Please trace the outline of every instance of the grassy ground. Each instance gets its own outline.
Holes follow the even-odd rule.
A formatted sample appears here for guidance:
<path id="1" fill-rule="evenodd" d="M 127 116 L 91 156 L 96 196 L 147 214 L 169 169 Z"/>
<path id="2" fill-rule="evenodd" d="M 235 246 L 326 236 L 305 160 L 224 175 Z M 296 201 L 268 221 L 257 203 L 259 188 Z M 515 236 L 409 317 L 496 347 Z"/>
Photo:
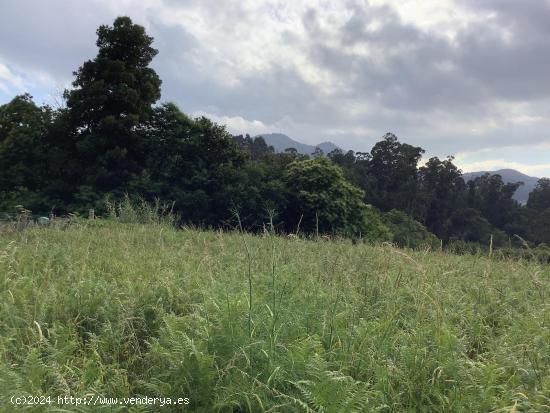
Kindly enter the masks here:
<path id="1" fill-rule="evenodd" d="M 12 395 L 135 396 L 190 398 L 186 406 L 79 406 L 61 405 L 25 406 L 31 411 L 54 411 L 335 412 L 550 412 L 550 267 L 527 262 L 490 260 L 482 257 L 408 251 L 386 246 L 353 245 L 348 241 L 313 241 L 190 230 L 176 231 L 167 226 L 94 221 L 91 225 L 84 222 L 64 228 L 37 228 L 0 235 L 0 412 L 17 410 L 8 400 Z"/>

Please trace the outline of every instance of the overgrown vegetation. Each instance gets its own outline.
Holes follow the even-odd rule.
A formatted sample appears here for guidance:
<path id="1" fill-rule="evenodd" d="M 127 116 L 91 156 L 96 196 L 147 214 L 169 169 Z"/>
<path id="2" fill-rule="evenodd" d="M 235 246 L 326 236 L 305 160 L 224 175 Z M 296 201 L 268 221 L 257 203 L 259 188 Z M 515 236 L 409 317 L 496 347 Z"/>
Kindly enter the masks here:
<path id="1" fill-rule="evenodd" d="M 14 411 L 9 396 L 189 397 L 190 403 L 183 411 L 203 412 L 541 412 L 550 410 L 550 338 L 548 301 L 550 269 L 550 180 L 542 179 L 524 207 L 511 199 L 519 184 L 504 184 L 500 177 L 485 175 L 466 184 L 452 159 L 433 158 L 419 166 L 424 150 L 402 142 L 389 133 L 367 153 L 298 154 L 291 148 L 279 155 L 260 138 L 234 136 L 206 118 L 191 119 L 171 102 L 156 106 L 162 82 L 149 66 L 157 52 L 143 27 L 124 17 L 98 29 L 98 55 L 78 68 L 72 89 L 65 92 L 67 108 L 39 107 L 25 94 L 0 107 L 0 355 L 0 412 Z M 58 406 L 27 406 L 27 411 L 159 411 L 159 406 Z M 81 219 L 91 209 L 103 219 Z M 181 407 L 163 407 L 162 411 L 182 411 Z"/>
<path id="2" fill-rule="evenodd" d="M 104 207 L 107 200 L 120 201 L 126 196 L 151 202 L 159 198 L 170 202 L 181 223 L 213 228 L 228 227 L 235 209 L 239 211 L 244 229 L 260 233 L 269 217 L 266 211 L 277 211 L 271 218 L 276 229 L 289 233 L 322 233 L 374 240 L 391 241 L 404 245 L 434 244 L 433 234 L 445 245 L 462 245 L 461 251 L 493 247 L 524 247 L 524 239 L 530 248 L 550 242 L 550 181 L 542 178 L 525 207 L 511 198 L 520 183 L 504 183 L 500 176 L 485 175 L 466 183 L 452 159 L 431 158 L 424 165 L 420 164 L 425 149 L 401 142 L 389 132 L 367 153 L 334 151 L 326 156 L 319 150 L 310 157 L 291 148 L 277 155 L 261 137 L 231 136 L 224 127 L 204 118 L 192 119 L 172 103 L 156 104 L 161 95 L 161 80 L 150 66 L 157 52 L 144 28 L 127 17 L 118 17 L 111 26 L 102 25 L 97 32 L 98 55 L 79 66 L 71 89 L 64 93 L 66 106 L 55 110 L 47 106 L 37 106 L 28 94 L 18 96 L 0 108 L 0 213 L 13 213 L 18 204 L 35 214 L 86 214 L 91 207 L 101 216 L 108 213 Z"/>
<path id="3" fill-rule="evenodd" d="M 339 239 L 332 240 L 279 237 L 269 225 L 263 235 L 189 229 L 178 230 L 151 217 L 151 213 L 128 204 L 117 207 L 114 220 L 75 220 L 67 227 L 39 226 L 0 235 L 0 411 L 12 412 L 6 395 L 34 395 L 190 397 L 186 412 L 404 412 L 433 411 L 542 412 L 550 410 L 550 310 L 548 306 L 550 266 L 528 261 L 478 255 L 461 256 L 425 250 L 397 249 L 388 244 L 379 246 Z M 80 406 L 77 411 L 158 411 L 159 407 Z M 28 411 L 73 411 L 74 406 L 31 407 Z M 162 411 L 181 411 L 174 407 L 162 407 Z"/>

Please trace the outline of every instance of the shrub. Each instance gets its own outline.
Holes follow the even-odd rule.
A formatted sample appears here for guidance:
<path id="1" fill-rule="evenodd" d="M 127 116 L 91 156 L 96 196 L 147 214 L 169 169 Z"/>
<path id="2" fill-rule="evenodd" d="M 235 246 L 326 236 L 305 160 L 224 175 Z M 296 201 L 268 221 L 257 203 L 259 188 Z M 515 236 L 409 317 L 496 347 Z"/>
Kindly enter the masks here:
<path id="1" fill-rule="evenodd" d="M 391 231 L 393 235 L 392 241 L 396 244 L 402 247 L 419 248 L 427 247 L 436 248 L 439 246 L 440 242 L 438 238 L 427 230 L 426 227 L 403 212 L 395 209 L 394 209 L 383 215 L 383 221 Z"/>

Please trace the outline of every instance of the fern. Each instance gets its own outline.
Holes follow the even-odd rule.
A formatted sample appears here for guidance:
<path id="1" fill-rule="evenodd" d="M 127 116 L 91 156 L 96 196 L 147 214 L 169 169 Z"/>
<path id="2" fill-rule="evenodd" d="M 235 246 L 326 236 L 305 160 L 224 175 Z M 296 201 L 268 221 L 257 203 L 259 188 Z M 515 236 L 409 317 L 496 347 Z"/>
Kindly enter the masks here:
<path id="1" fill-rule="evenodd" d="M 320 413 L 331 413 L 348 412 L 350 413 L 367 411 L 370 405 L 370 397 L 367 385 L 337 371 L 329 370 L 326 361 L 319 357 L 314 357 L 308 365 L 308 369 L 310 378 L 306 380 L 290 381 L 299 391 L 304 403 L 313 411 Z"/>

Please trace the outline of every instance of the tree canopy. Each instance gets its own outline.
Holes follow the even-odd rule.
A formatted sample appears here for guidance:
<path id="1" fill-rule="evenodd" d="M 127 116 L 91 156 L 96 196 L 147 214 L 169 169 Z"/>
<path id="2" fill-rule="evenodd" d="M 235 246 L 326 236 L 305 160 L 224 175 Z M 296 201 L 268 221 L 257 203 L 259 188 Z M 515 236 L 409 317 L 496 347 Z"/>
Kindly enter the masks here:
<path id="1" fill-rule="evenodd" d="M 301 228 L 308 232 L 343 233 L 356 235 L 369 233 L 369 220 L 376 219 L 368 214 L 369 207 L 363 202 L 364 192 L 354 186 L 344 178 L 342 170 L 324 157 L 318 156 L 311 160 L 295 161 L 290 164 L 284 176 L 284 181 L 288 189 L 290 199 L 286 215 L 286 220 L 297 224 L 301 221 Z M 380 221 L 376 225 L 383 225 Z"/>
<path id="2" fill-rule="evenodd" d="M 120 199 L 126 196 L 148 200 L 159 198 L 173 203 L 182 223 L 216 227 L 232 225 L 233 211 L 238 210 L 243 223 L 248 230 L 261 231 L 269 219 L 279 230 L 289 232 L 338 234 L 374 240 L 390 240 L 400 245 L 416 247 L 441 242 L 449 242 L 511 244 L 519 237 L 533 244 L 550 243 L 550 179 L 541 179 L 524 207 L 512 198 L 520 183 L 505 183 L 500 176 L 487 174 L 465 182 L 452 157 L 441 159 L 433 157 L 423 162 L 424 149 L 402 142 L 392 133 L 385 134 L 367 153 L 337 150 L 325 155 L 320 149 L 311 156 L 299 154 L 294 147 L 277 154 L 261 137 L 231 136 L 225 128 L 204 117 L 191 118 L 170 102 L 157 103 L 161 96 L 161 80 L 150 65 L 158 52 L 153 46 L 153 38 L 128 17 L 117 17 L 111 25 L 101 25 L 97 31 L 97 55 L 80 66 L 74 74 L 72 89 L 65 91 L 66 107 L 58 109 L 36 105 L 29 94 L 17 96 L 0 108 L 0 212 L 12 211 L 17 204 L 39 213 L 80 213 L 91 207 L 102 213 L 107 199 Z"/>
<path id="3" fill-rule="evenodd" d="M 71 126 L 76 138 L 75 146 L 85 172 L 83 184 L 91 186 L 95 191 L 109 191 L 127 184 L 133 174 L 137 173 L 145 157 L 136 129 L 150 118 L 153 104 L 161 97 L 160 89 L 161 81 L 155 71 L 148 66 L 158 51 L 151 46 L 153 41 L 142 26 L 133 23 L 129 17 L 118 17 L 112 26 L 102 25 L 97 31 L 98 55 L 92 60 L 88 60 L 76 71 L 72 89 L 64 92 L 70 112 Z"/>

